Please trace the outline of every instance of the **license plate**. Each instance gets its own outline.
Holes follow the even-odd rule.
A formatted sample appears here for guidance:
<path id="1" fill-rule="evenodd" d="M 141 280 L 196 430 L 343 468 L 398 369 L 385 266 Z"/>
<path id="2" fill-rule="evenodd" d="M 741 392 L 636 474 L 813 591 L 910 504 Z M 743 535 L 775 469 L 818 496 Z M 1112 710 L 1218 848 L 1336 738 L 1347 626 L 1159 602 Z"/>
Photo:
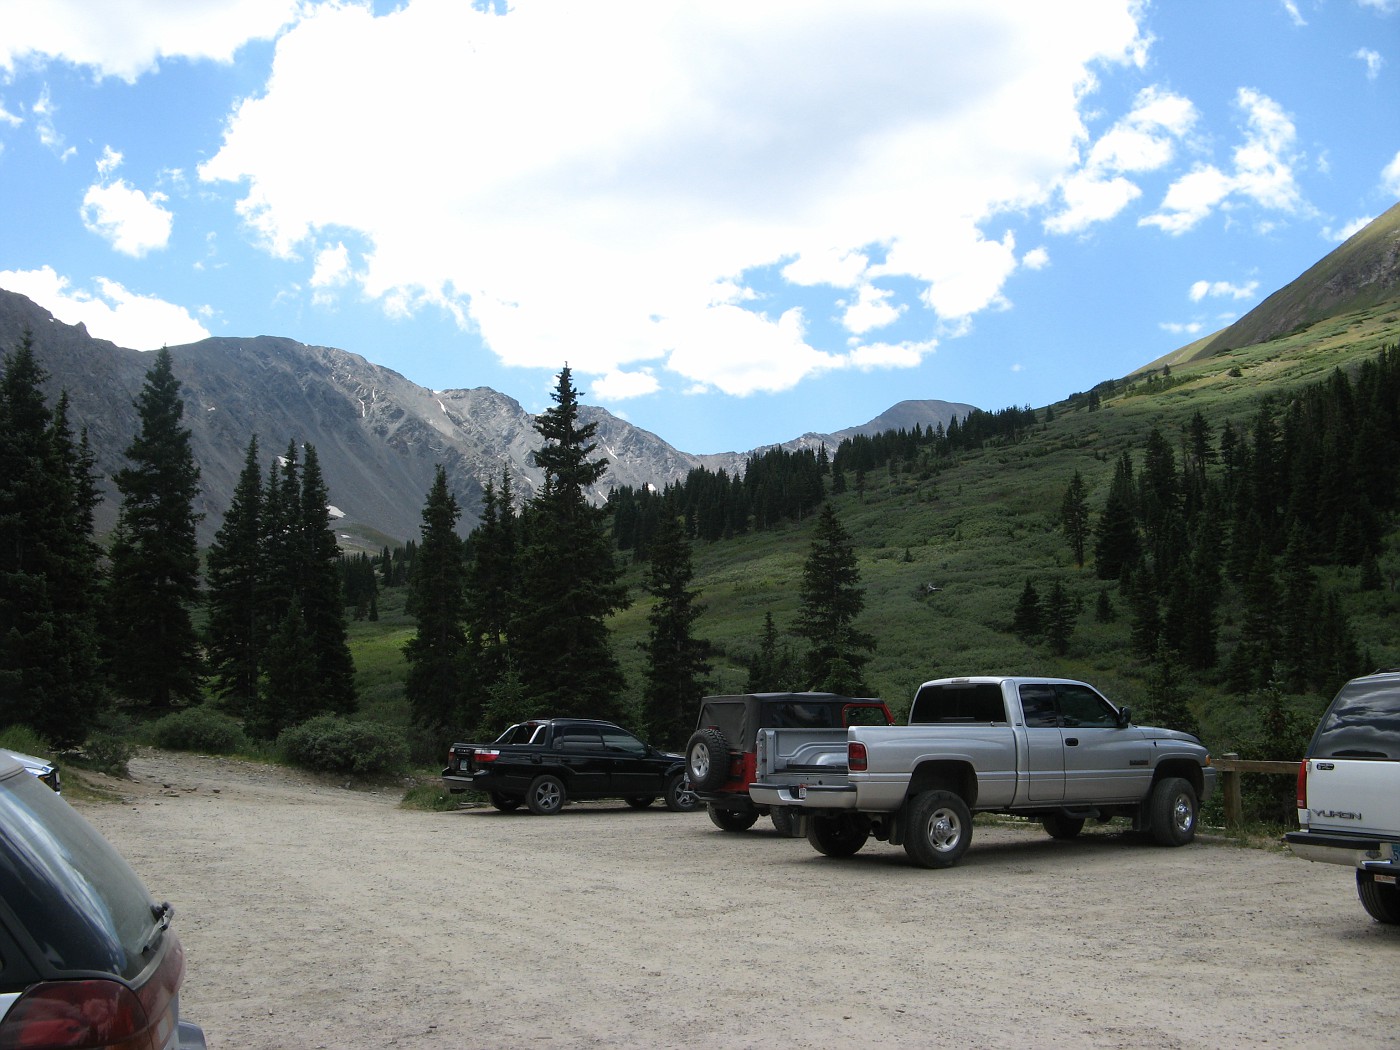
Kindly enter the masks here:
<path id="1" fill-rule="evenodd" d="M 794 797 L 800 800 L 805 800 L 807 797 L 807 789 L 806 785 L 800 785 L 795 788 Z"/>
<path id="2" fill-rule="evenodd" d="M 1390 855 L 1391 862 L 1400 862 L 1400 843 L 1389 843 Z"/>

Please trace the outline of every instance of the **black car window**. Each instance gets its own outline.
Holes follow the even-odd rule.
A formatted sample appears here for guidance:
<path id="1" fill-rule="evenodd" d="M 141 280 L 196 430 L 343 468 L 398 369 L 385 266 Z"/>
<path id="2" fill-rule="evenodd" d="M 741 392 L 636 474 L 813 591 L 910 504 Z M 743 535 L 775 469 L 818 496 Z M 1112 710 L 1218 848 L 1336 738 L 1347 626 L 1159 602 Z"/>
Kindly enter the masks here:
<path id="1" fill-rule="evenodd" d="M 601 730 L 603 742 L 610 751 L 616 751 L 639 756 L 646 755 L 647 747 L 642 741 L 621 729 L 605 729 Z"/>
<path id="2" fill-rule="evenodd" d="M 831 703 L 787 701 L 773 705 L 771 716 L 771 728 L 836 728 L 840 726 L 841 707 Z"/>
<path id="3" fill-rule="evenodd" d="M 1400 678 L 1358 679 L 1343 687 L 1322 719 L 1308 753 L 1310 757 L 1349 757 L 1400 760 Z"/>
<path id="4" fill-rule="evenodd" d="M 0 899 L 35 943 L 49 965 L 60 971 L 83 970 L 109 972 L 133 980 L 147 963 L 142 950 L 151 945 L 158 932 L 151 899 L 141 881 L 111 846 L 59 796 L 27 774 L 0 779 Z"/>
<path id="5" fill-rule="evenodd" d="M 573 751 L 580 750 L 603 750 L 604 743 L 597 729 L 593 727 L 583 726 L 568 726 L 559 729 L 556 739 L 556 746 L 561 749 Z"/>
<path id="6" fill-rule="evenodd" d="M 1087 686 L 1064 683 L 1056 688 L 1062 726 L 1069 728 L 1114 728 L 1118 723 L 1115 711 L 1099 694 Z"/>
<path id="7" fill-rule="evenodd" d="M 990 723 L 1006 721 L 1005 706 L 1000 685 L 996 683 L 976 682 L 954 682 L 924 687 L 917 694 L 911 712 L 910 724 L 965 723 Z"/>

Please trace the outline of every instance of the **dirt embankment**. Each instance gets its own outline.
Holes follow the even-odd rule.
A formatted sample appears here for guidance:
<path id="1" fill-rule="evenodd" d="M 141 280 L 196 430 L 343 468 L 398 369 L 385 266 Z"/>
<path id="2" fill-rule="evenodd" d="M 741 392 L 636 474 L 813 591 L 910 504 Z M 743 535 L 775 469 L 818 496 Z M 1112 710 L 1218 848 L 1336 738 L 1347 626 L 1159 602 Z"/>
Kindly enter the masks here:
<path id="1" fill-rule="evenodd" d="M 1171 851 L 1105 832 L 1058 843 L 1034 828 L 980 827 L 961 865 L 941 873 L 915 868 L 900 849 L 875 842 L 845 861 L 820 857 L 802 840 L 779 839 L 766 819 L 744 834 L 721 834 L 704 816 L 604 803 L 577 805 L 549 818 L 479 809 L 433 814 L 398 810 L 398 793 L 353 791 L 316 777 L 229 760 L 148 751 L 132 762 L 134 782 L 117 785 L 125 802 L 79 802 L 82 812 L 119 847 L 158 898 L 172 900 L 189 965 L 182 1006 L 218 1050 L 288 1050 L 292 1048 L 653 1047 L 1207 1047 L 1382 1046 L 1400 1041 L 1400 1001 L 1393 989 L 1400 958 L 1400 929 L 1375 925 L 1359 906 L 1349 870 L 1210 842 Z"/>

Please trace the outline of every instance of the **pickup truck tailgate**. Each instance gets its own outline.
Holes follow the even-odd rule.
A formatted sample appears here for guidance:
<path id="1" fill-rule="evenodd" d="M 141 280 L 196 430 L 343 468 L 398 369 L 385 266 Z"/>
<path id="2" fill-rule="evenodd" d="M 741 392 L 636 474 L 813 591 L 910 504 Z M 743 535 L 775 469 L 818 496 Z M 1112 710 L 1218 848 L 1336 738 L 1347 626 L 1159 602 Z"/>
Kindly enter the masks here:
<path id="1" fill-rule="evenodd" d="M 1300 818 L 1312 832 L 1339 832 L 1361 835 L 1395 836 L 1397 828 L 1397 816 L 1400 812 L 1400 761 L 1335 758 L 1313 758 L 1307 760 L 1306 807 Z"/>

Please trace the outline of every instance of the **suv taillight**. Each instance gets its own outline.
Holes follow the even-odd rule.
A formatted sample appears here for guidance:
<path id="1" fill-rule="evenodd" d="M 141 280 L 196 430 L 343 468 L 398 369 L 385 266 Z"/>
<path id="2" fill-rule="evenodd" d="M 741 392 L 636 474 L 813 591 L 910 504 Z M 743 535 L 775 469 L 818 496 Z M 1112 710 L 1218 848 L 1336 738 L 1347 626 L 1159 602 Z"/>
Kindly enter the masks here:
<path id="1" fill-rule="evenodd" d="M 475 763 L 480 764 L 494 762 L 499 756 L 499 750 L 491 749 L 475 749 L 472 756 Z"/>
<path id="2" fill-rule="evenodd" d="M 32 987 L 18 999 L 0 1022 L 0 1050 L 159 1050 L 166 1046 L 177 1025 L 176 996 L 184 974 L 183 950 L 171 932 L 166 935 L 173 940 L 157 972 L 136 991 L 113 979 L 43 982 Z"/>
<path id="3" fill-rule="evenodd" d="M 1299 810 L 1307 809 L 1307 774 L 1309 763 L 1306 759 L 1299 763 L 1296 796 L 1296 805 Z"/>
<path id="4" fill-rule="evenodd" d="M 849 771 L 865 771 L 868 765 L 867 748 L 862 742 L 849 742 L 848 747 L 848 756 L 847 765 Z"/>

